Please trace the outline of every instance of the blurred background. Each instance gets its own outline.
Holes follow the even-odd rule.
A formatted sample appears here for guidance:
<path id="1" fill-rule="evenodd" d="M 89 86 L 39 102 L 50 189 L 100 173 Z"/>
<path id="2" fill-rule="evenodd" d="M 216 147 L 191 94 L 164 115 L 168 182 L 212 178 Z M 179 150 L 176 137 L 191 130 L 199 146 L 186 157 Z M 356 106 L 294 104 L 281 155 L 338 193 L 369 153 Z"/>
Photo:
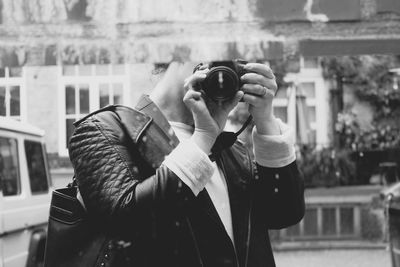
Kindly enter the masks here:
<path id="1" fill-rule="evenodd" d="M 34 125 L 44 130 L 49 165 L 54 187 L 65 186 L 71 179 L 73 172 L 68 156 L 67 145 L 74 128 L 72 123 L 92 111 L 110 104 L 134 106 L 140 95 L 151 91 L 171 61 L 202 62 L 240 58 L 269 64 L 276 74 L 280 88 L 274 103 L 275 115 L 293 127 L 296 131 L 298 164 L 305 177 L 307 211 L 304 219 L 297 225 L 284 230 L 270 232 L 278 266 L 391 266 L 385 208 L 380 192 L 399 179 L 400 153 L 400 0 L 218 0 L 0 0 L 0 115 Z M 231 114 L 230 127 L 235 129 L 247 118 L 245 106 L 240 106 Z M 242 140 L 249 141 L 249 131 L 241 135 Z"/>

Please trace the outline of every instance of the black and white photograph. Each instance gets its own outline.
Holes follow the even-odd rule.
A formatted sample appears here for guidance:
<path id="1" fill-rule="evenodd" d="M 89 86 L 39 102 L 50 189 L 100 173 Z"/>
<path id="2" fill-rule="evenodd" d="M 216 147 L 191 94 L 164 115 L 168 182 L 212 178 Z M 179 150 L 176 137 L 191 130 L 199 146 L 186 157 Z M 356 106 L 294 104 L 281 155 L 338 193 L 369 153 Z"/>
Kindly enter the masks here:
<path id="1" fill-rule="evenodd" d="M 0 0 L 0 267 L 400 267 L 400 0 L 55 0 Z"/>

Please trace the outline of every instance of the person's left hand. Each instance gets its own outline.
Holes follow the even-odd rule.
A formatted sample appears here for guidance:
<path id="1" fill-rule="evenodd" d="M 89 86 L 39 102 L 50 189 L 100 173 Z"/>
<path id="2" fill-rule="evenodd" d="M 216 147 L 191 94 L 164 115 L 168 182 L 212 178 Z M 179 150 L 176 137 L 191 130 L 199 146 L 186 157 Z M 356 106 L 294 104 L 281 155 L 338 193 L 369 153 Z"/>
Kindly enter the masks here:
<path id="1" fill-rule="evenodd" d="M 244 67 L 247 73 L 241 76 L 241 80 L 243 84 L 241 90 L 245 93 L 243 97 L 243 101 L 249 104 L 249 112 L 253 117 L 259 134 L 273 135 L 277 135 L 280 131 L 273 113 L 273 109 L 272 105 L 273 99 L 278 88 L 277 87 L 275 76 L 272 71 L 267 65 L 259 63 L 247 63 Z"/>

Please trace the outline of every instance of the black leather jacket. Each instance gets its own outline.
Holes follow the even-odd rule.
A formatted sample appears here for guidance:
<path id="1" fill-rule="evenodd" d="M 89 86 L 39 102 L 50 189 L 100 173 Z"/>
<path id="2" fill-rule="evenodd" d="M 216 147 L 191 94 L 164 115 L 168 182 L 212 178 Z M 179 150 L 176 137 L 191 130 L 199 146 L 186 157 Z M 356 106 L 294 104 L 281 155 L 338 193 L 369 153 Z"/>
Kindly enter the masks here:
<path id="1" fill-rule="evenodd" d="M 70 141 L 69 150 L 80 191 L 87 209 L 111 238 L 125 240 L 119 262 L 112 266 L 203 266 L 207 267 L 234 266 L 275 266 L 267 230 L 287 227 L 300 221 L 304 214 L 304 206 L 303 183 L 295 162 L 281 168 L 268 168 L 260 166 L 252 161 L 247 150 L 240 142 L 236 142 L 230 149 L 225 150 L 217 160 L 226 178 L 230 202 L 234 235 L 234 245 L 230 240 L 205 188 L 196 198 L 188 187 L 171 171 L 161 164 L 165 158 L 179 143 L 169 124 L 156 106 L 147 97 L 143 97 L 136 109 L 120 106 L 109 106 L 86 117 L 76 123 L 76 129 Z"/>

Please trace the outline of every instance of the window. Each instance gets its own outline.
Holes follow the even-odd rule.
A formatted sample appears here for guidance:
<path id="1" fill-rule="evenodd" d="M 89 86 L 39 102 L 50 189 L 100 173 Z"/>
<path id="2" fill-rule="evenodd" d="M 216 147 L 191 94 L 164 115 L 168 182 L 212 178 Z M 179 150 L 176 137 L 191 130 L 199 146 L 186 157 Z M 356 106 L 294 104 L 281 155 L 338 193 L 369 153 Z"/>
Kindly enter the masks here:
<path id="1" fill-rule="evenodd" d="M 292 85 L 285 88 L 279 88 L 274 101 L 274 112 L 275 116 L 281 119 L 297 131 L 295 136 L 299 136 L 297 133 L 302 133 L 306 132 L 309 140 L 312 144 L 325 145 L 329 143 L 328 136 L 329 93 L 320 68 L 318 58 L 301 58 L 300 63 L 300 71 L 297 73 L 288 73 L 284 79 Z M 299 125 L 304 120 L 298 119 L 299 110 L 304 110 L 302 113 L 306 114 L 308 125 Z M 305 98 L 295 97 L 303 94 Z M 302 127 L 307 127 L 305 131 Z M 301 138 L 297 141 L 301 142 Z M 304 101 L 301 103 L 298 101 Z"/>
<path id="2" fill-rule="evenodd" d="M 21 99 L 23 79 L 22 78 L 22 68 L 19 67 L 15 68 L 0 68 L 0 116 L 4 116 L 13 118 L 21 121 Z"/>
<path id="3" fill-rule="evenodd" d="M 65 86 L 65 104 L 66 110 L 65 108 L 66 128 L 67 138 L 65 146 L 67 147 L 69 138 L 72 134 L 74 129 L 73 122 L 77 120 L 83 116 L 89 113 L 89 84 L 79 84 L 73 85 L 70 84 Z"/>
<path id="4" fill-rule="evenodd" d="M 303 82 L 299 84 L 299 87 L 304 95 L 308 98 L 314 99 L 316 96 L 316 89 L 315 82 Z"/>
<path id="5" fill-rule="evenodd" d="M 283 121 L 283 122 L 288 123 L 289 119 L 288 116 L 289 110 L 289 99 L 291 92 L 291 88 L 287 88 L 281 87 L 283 88 L 279 88 L 277 92 L 275 97 L 273 110 L 275 116 Z"/>
<path id="6" fill-rule="evenodd" d="M 19 170 L 18 153 L 17 140 L 13 138 L 8 138 L 0 137 L 0 177 L 1 187 L 3 191 L 3 196 L 12 196 L 19 195 L 21 191 L 20 179 Z"/>
<path id="7" fill-rule="evenodd" d="M 45 164 L 42 144 L 38 142 L 30 141 L 25 140 L 24 146 L 25 144 L 25 149 L 28 169 L 31 192 L 34 194 L 41 193 L 47 193 L 49 188 L 48 183 L 47 174 Z"/>
<path id="8" fill-rule="evenodd" d="M 274 115 L 278 118 L 282 120 L 283 122 L 287 122 L 288 118 L 287 117 L 287 107 L 283 106 L 277 106 L 275 107 L 274 108 Z"/>
<path id="9" fill-rule="evenodd" d="M 301 63 L 304 68 L 311 69 L 318 69 L 319 67 L 319 61 L 318 57 L 305 57 L 301 59 L 302 61 Z"/>
<path id="10" fill-rule="evenodd" d="M 74 65 L 70 66 L 63 66 L 61 73 L 61 89 L 60 107 L 62 108 L 60 122 L 60 136 L 59 151 L 60 155 L 67 156 L 67 149 L 69 140 L 74 130 L 73 123 L 93 111 L 108 105 L 117 104 L 130 105 L 129 100 L 129 76 L 128 65 Z"/>
<path id="11" fill-rule="evenodd" d="M 317 94 L 316 82 L 306 81 L 308 82 L 301 82 L 295 85 L 289 87 L 284 90 L 279 90 L 274 101 L 274 115 L 278 118 L 287 123 L 294 129 L 300 130 L 300 123 L 304 121 L 297 118 L 301 108 L 302 109 L 306 109 L 302 112 L 307 118 L 308 126 L 308 135 L 311 143 L 317 143 L 318 141 L 316 136 L 317 120 Z M 319 88 L 319 90 L 324 90 L 324 88 Z M 301 140 L 297 141 L 301 143 Z"/>
<path id="12" fill-rule="evenodd" d="M 100 104 L 100 108 L 104 107 L 111 104 L 122 104 L 123 90 L 123 85 L 120 83 L 109 84 L 107 83 L 103 83 L 99 85 L 100 94 L 99 98 Z"/>

